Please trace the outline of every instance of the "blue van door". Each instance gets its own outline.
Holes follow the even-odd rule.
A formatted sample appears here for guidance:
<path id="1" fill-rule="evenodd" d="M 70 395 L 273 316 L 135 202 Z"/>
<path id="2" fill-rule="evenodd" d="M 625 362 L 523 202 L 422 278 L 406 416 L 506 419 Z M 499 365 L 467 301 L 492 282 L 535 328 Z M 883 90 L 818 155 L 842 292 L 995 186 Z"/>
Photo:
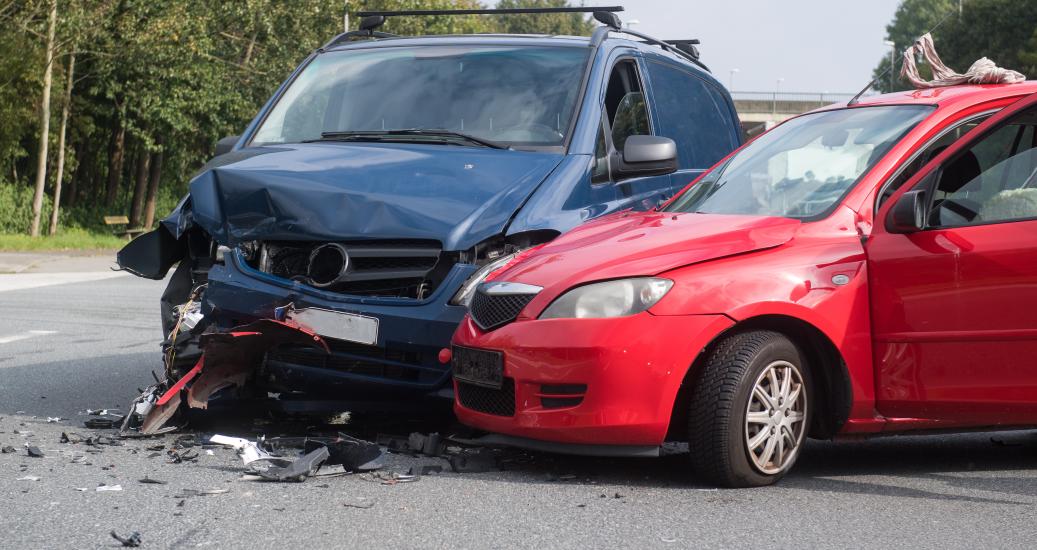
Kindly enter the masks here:
<path id="1" fill-rule="evenodd" d="M 608 74 L 602 107 L 603 119 L 601 133 L 596 141 L 597 145 L 595 156 L 600 159 L 605 152 L 613 150 L 621 154 L 627 138 L 633 135 L 658 135 L 653 131 L 656 124 L 651 115 L 652 111 L 639 60 L 632 54 L 621 54 L 612 60 L 612 67 Z M 606 171 L 596 169 L 593 179 L 595 185 L 614 185 L 621 208 L 632 207 L 636 209 L 652 208 L 672 195 L 671 179 L 669 175 L 638 177 L 617 180 Z"/>

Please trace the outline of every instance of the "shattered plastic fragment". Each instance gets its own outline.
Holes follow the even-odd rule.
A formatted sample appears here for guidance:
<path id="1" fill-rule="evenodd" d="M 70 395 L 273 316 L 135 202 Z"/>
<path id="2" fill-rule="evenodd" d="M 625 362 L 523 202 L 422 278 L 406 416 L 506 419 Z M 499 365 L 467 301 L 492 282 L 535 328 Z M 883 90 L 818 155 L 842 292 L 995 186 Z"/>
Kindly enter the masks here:
<path id="1" fill-rule="evenodd" d="M 230 437 L 217 434 L 210 438 L 210 442 L 232 447 L 236 450 L 246 466 L 258 460 L 266 460 L 274 462 L 278 461 L 282 461 L 284 465 L 290 464 L 291 459 L 281 457 L 270 454 L 259 448 L 257 443 L 246 439 Z"/>
<path id="2" fill-rule="evenodd" d="M 228 493 L 230 489 L 212 489 L 206 490 L 182 489 L 180 493 L 174 496 L 174 498 L 186 498 L 196 496 L 208 496 Z M 183 506 L 183 500 L 176 506 Z"/>
<path id="3" fill-rule="evenodd" d="M 114 419 L 110 418 L 94 418 L 84 421 L 84 427 L 92 429 L 112 429 L 118 427 L 122 420 L 122 416 Z"/>
<path id="4" fill-rule="evenodd" d="M 343 503 L 343 506 L 346 507 L 362 509 L 370 509 L 375 505 L 375 501 L 371 500 L 370 501 L 362 500 L 364 501 L 353 502 L 349 502 Z"/>
<path id="5" fill-rule="evenodd" d="M 284 467 L 276 466 L 272 466 L 257 473 L 264 478 L 279 481 L 302 481 L 307 477 L 313 475 L 318 469 L 329 457 L 329 452 L 327 447 L 322 446 L 297 459 L 290 464 Z"/>
<path id="6" fill-rule="evenodd" d="M 95 489 L 96 492 L 117 491 L 122 491 L 122 487 L 118 484 L 114 485 L 110 485 L 102 484 Z"/>
<path id="7" fill-rule="evenodd" d="M 39 481 L 41 478 L 37 476 L 27 475 L 20 478 L 17 478 L 17 481 Z"/>
<path id="8" fill-rule="evenodd" d="M 38 458 L 42 458 L 46 455 L 36 446 L 26 444 L 27 454 L 28 456 Z"/>
<path id="9" fill-rule="evenodd" d="M 62 432 L 60 439 L 60 443 L 70 443 L 74 444 L 82 442 L 84 439 L 82 436 L 73 432 Z"/>
<path id="10" fill-rule="evenodd" d="M 272 450 L 281 450 L 289 448 L 302 448 L 305 452 L 309 452 L 321 446 L 327 447 L 330 455 L 327 461 L 329 465 L 339 464 L 352 471 L 366 471 L 380 469 L 382 465 L 382 449 L 375 443 L 355 438 L 339 432 L 336 437 L 283 437 L 266 439 L 262 444 Z"/>
<path id="11" fill-rule="evenodd" d="M 110 534 L 116 540 L 121 543 L 123 547 L 140 547 L 142 540 L 142 536 L 140 532 L 135 531 L 125 537 L 118 535 L 116 531 L 112 530 Z"/>
<path id="12" fill-rule="evenodd" d="M 143 484 L 156 484 L 163 485 L 167 484 L 167 482 L 159 480 L 148 478 L 150 477 L 146 476 L 138 481 Z"/>

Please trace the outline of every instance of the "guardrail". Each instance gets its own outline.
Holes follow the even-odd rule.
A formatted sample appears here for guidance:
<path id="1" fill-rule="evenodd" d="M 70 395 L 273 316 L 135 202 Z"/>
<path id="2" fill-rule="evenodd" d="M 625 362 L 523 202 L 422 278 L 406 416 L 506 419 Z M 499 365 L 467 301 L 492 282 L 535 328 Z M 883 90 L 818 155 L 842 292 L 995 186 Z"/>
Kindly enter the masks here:
<path id="1" fill-rule="evenodd" d="M 850 93 L 808 92 L 766 92 L 744 91 L 731 91 L 731 96 L 735 100 L 737 110 L 741 113 L 800 113 L 835 103 L 847 102 L 856 94 Z"/>

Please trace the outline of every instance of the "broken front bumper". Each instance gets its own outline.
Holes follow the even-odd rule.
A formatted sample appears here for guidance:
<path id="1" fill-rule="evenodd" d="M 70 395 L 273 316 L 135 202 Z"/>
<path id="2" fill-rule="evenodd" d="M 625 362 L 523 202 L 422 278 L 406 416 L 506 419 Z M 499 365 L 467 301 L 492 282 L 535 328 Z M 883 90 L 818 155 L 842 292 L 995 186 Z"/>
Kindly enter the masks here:
<path id="1" fill-rule="evenodd" d="M 258 371 L 260 381 L 272 391 L 282 392 L 280 404 L 287 410 L 310 411 L 323 402 L 335 401 L 333 408 L 360 411 L 398 410 L 409 407 L 423 409 L 422 398 L 451 398 L 449 366 L 438 362 L 438 351 L 446 346 L 465 312 L 464 307 L 448 305 L 450 298 L 476 268 L 465 264 L 456 264 L 431 296 L 423 300 L 350 296 L 325 291 L 297 282 L 270 275 L 251 268 L 235 253 L 226 255 L 226 263 L 214 265 L 208 274 L 204 311 L 223 330 L 261 319 L 276 318 L 275 310 L 292 304 L 295 309 L 318 308 L 378 318 L 377 344 L 373 346 L 326 338 L 331 354 L 299 346 L 282 346 L 268 353 Z"/>

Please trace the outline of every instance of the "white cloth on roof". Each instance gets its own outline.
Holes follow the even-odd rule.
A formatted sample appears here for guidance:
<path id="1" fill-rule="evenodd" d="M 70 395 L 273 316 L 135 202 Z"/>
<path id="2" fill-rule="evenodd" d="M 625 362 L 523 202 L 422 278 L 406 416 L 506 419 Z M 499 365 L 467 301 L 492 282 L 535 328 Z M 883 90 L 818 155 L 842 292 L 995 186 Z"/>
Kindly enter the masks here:
<path id="1" fill-rule="evenodd" d="M 978 60 L 963 74 L 957 73 L 943 64 L 936 51 L 930 34 L 926 33 L 904 52 L 901 77 L 910 81 L 915 88 L 931 88 L 965 84 L 1007 84 L 1023 82 L 1027 78 L 1022 74 L 1016 71 L 997 67 L 994 62 L 985 57 Z M 915 60 L 917 54 L 921 54 L 932 69 L 934 79 L 927 81 L 920 76 Z"/>

